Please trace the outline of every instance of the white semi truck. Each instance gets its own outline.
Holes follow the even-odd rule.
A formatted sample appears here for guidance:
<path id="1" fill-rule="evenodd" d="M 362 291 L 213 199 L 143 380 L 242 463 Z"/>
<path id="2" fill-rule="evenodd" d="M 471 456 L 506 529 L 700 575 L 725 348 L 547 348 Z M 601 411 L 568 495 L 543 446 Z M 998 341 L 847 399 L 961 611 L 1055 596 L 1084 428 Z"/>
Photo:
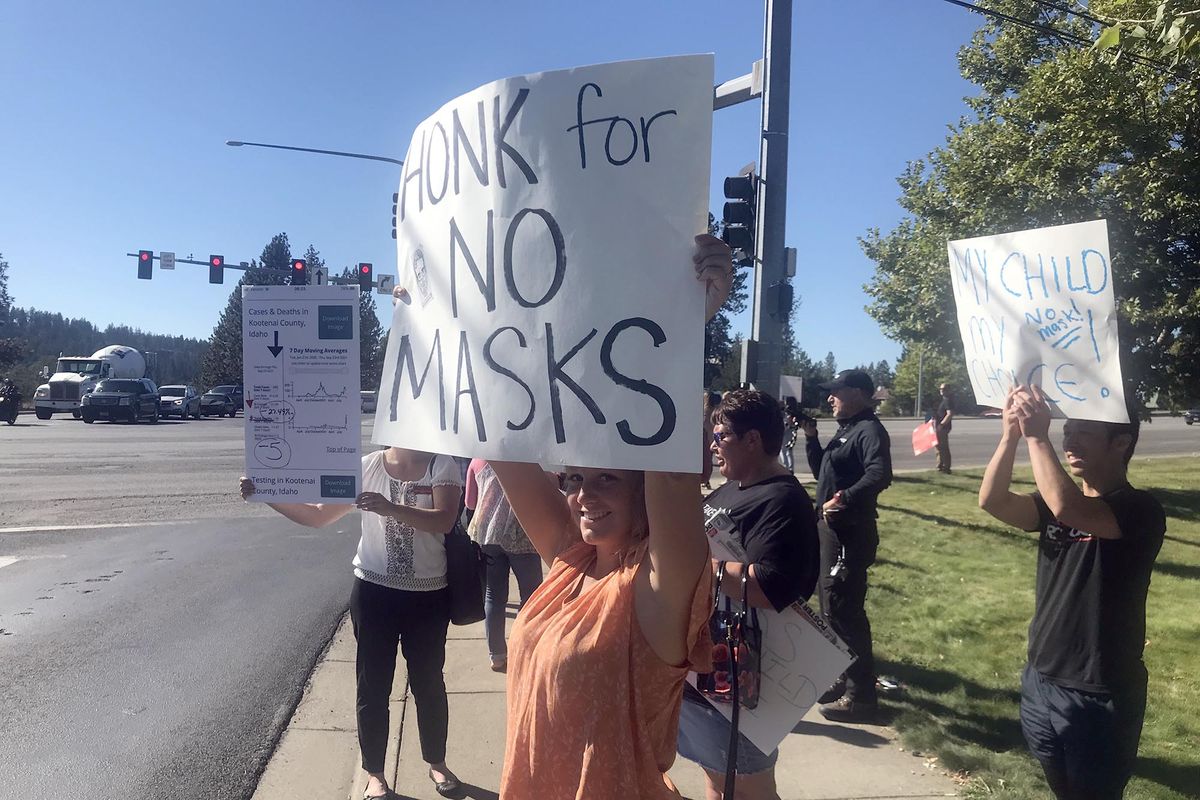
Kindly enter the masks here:
<path id="1" fill-rule="evenodd" d="M 36 389 L 34 400 L 35 412 L 38 419 L 45 420 L 50 419 L 54 413 L 70 412 L 76 418 L 80 418 L 80 400 L 84 395 L 93 391 L 98 382 L 107 378 L 143 378 L 146 373 L 146 360 L 138 350 L 120 345 L 110 345 L 97 351 L 89 357 L 60 356 L 57 360 L 54 374 L 50 376 L 48 367 L 43 368 L 41 377 L 50 379 Z"/>

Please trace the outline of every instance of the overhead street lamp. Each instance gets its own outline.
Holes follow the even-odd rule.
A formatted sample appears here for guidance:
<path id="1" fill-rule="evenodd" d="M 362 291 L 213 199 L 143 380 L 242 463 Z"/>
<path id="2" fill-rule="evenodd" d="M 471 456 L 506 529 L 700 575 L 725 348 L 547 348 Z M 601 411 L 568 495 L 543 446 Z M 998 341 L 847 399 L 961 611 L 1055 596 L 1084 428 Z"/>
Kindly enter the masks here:
<path id="1" fill-rule="evenodd" d="M 386 162 L 402 166 L 404 162 L 400 160 L 381 156 L 347 152 L 273 144 L 227 140 L 226 145 L 233 147 L 249 146 L 314 153 L 336 156 Z"/>

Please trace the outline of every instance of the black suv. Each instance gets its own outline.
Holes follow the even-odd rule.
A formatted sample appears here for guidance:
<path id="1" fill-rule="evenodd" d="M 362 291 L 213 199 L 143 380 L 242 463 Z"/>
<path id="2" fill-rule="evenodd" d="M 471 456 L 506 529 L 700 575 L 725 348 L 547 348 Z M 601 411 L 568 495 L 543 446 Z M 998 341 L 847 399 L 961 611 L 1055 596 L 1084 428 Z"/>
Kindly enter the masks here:
<path id="1" fill-rule="evenodd" d="M 1191 425 L 1195 422 L 1200 420 L 1200 408 L 1193 408 L 1184 412 L 1183 417 L 1186 424 Z"/>
<path id="2" fill-rule="evenodd" d="M 229 416 L 235 416 L 244 406 L 244 402 L 243 389 L 242 385 L 221 385 L 210 388 L 208 393 L 213 393 L 226 395 L 230 399 L 232 406 L 232 411 Z"/>
<path id="3" fill-rule="evenodd" d="M 154 383 L 148 379 L 110 379 L 100 381 L 93 392 L 84 395 L 81 401 L 81 416 L 84 422 L 90 424 L 99 418 L 106 418 L 110 420 L 125 419 L 134 424 L 144 417 L 154 424 L 159 420 L 160 395 Z"/>

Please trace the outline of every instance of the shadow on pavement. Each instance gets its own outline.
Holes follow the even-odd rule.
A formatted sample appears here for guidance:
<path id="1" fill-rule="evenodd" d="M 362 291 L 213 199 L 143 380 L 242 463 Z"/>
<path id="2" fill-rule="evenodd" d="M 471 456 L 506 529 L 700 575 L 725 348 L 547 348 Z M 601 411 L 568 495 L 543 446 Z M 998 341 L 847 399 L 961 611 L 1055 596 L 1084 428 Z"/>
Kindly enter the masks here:
<path id="1" fill-rule="evenodd" d="M 829 723 L 821 723 L 802 720 L 792 729 L 792 734 L 815 736 L 822 736 L 852 746 L 866 748 L 876 748 L 889 744 L 890 740 L 876 733 L 861 728 Z"/>

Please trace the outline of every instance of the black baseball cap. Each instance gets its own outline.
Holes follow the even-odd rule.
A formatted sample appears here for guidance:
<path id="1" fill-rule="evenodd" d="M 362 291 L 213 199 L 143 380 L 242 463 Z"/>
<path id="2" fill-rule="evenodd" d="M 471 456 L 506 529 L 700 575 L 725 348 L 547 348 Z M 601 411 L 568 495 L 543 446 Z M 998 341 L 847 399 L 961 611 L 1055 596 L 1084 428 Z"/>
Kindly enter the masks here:
<path id="1" fill-rule="evenodd" d="M 854 388 L 865 392 L 869 395 L 874 395 L 875 388 L 871 377 L 863 370 L 852 369 L 842 371 L 830 382 L 819 384 L 819 388 L 824 391 L 831 392 L 845 388 Z"/>

